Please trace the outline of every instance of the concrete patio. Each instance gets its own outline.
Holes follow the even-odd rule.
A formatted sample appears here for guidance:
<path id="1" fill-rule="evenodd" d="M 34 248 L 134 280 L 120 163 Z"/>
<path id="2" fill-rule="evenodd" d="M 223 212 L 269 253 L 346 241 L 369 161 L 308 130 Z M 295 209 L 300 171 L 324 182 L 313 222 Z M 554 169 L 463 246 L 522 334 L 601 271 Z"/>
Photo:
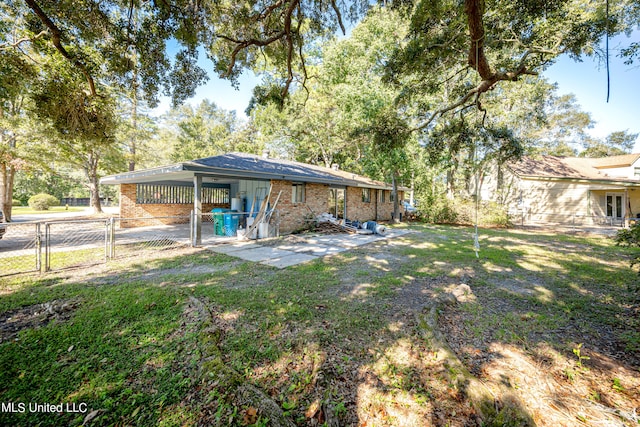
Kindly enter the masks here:
<path id="1" fill-rule="evenodd" d="M 282 269 L 329 255 L 333 255 L 342 252 L 376 241 L 398 237 L 411 232 L 407 230 L 399 230 L 387 229 L 387 233 L 383 235 L 340 234 L 299 236 L 295 242 L 284 242 L 275 244 L 271 241 L 261 243 L 254 241 L 237 242 L 218 245 L 204 245 L 208 250 L 236 257 L 245 260 L 259 263 Z"/>

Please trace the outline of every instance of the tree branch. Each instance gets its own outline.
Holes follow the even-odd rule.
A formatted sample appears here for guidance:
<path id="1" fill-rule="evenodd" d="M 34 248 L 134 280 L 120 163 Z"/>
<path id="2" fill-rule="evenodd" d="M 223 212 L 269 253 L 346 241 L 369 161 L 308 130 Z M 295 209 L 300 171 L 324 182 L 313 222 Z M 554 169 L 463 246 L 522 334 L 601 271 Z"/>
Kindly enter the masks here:
<path id="1" fill-rule="evenodd" d="M 10 43 L 6 43 L 0 44 L 0 50 L 19 47 L 20 44 L 31 41 L 32 42 L 48 34 L 48 31 L 44 30 L 38 34 L 32 37 L 25 37 Z"/>
<path id="2" fill-rule="evenodd" d="M 53 45 L 64 57 L 80 69 L 84 75 L 89 86 L 91 95 L 96 96 L 97 94 L 94 81 L 86 66 L 80 61 L 69 53 L 62 44 L 62 32 L 43 10 L 40 7 L 35 0 L 25 0 L 25 2 L 31 9 L 45 26 L 48 28 L 51 33 Z"/>
<path id="3" fill-rule="evenodd" d="M 524 53 L 515 69 L 510 71 L 496 73 L 492 71 L 484 50 L 485 31 L 482 17 L 484 13 L 484 0 L 465 0 L 465 9 L 471 42 L 468 54 L 468 63 L 478 74 L 482 80 L 457 101 L 437 110 L 422 124 L 410 130 L 411 132 L 424 130 L 437 118 L 464 105 L 464 108 L 475 105 L 481 111 L 486 113 L 479 100 L 482 94 L 492 89 L 501 81 L 514 81 L 523 75 L 537 75 L 538 73 L 528 69 L 526 61 L 531 54 L 546 54 L 557 55 L 560 51 L 540 48 L 531 48 Z M 474 97 L 473 103 L 468 102 Z"/>

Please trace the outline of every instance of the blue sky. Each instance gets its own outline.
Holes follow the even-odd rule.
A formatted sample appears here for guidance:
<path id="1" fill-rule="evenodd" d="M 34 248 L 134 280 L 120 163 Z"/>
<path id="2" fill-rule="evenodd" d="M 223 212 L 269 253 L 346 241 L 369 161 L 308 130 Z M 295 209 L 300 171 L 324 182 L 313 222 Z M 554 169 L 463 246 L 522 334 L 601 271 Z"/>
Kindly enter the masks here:
<path id="1" fill-rule="evenodd" d="M 584 111 L 591 113 L 592 118 L 596 123 L 589 133 L 595 137 L 606 137 L 610 132 L 628 130 L 632 133 L 640 133 L 640 70 L 639 65 L 631 66 L 625 65 L 623 60 L 615 56 L 620 44 L 629 45 L 629 40 L 623 37 L 610 42 L 610 96 L 607 104 L 607 77 L 604 65 L 597 63 L 594 59 L 586 58 L 581 62 L 577 62 L 567 57 L 562 57 L 543 74 L 549 81 L 557 83 L 560 94 L 573 93 Z M 632 36 L 633 41 L 640 41 L 640 31 L 636 31 Z M 635 151 L 640 153 L 640 138 L 637 139 Z"/>
<path id="2" fill-rule="evenodd" d="M 615 56 L 620 45 L 629 45 L 629 40 L 622 36 L 610 42 L 610 88 L 610 97 L 607 103 L 607 80 L 605 67 L 591 58 L 586 58 L 581 62 L 577 62 L 567 57 L 562 57 L 543 74 L 549 81 L 557 83 L 559 94 L 573 93 L 583 110 L 590 113 L 596 125 L 588 132 L 594 137 L 603 138 L 613 131 L 627 130 L 632 133 L 640 133 L 640 65 L 631 66 L 625 65 L 621 59 Z M 234 89 L 228 81 L 219 79 L 212 75 L 207 84 L 199 88 L 195 96 L 187 102 L 196 105 L 206 98 L 216 103 L 219 107 L 229 110 L 235 110 L 239 118 L 246 118 L 244 111 L 247 107 L 254 87 L 261 79 L 248 70 L 239 79 L 239 90 Z M 163 99 L 159 107 L 151 113 L 158 116 L 169 109 L 169 99 Z M 199 65 L 208 70 L 213 69 L 213 65 L 201 51 Z M 640 31 L 635 31 L 631 37 L 632 41 L 640 41 Z M 635 152 L 640 152 L 640 136 L 636 142 Z"/>

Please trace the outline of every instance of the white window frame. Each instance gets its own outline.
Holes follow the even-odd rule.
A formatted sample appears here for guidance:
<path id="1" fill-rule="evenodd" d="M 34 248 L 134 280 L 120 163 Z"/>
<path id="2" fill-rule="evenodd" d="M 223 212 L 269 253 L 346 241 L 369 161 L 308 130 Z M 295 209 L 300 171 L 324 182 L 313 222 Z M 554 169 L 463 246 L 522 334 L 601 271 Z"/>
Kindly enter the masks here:
<path id="1" fill-rule="evenodd" d="M 626 200 L 625 193 L 621 192 L 607 192 L 605 198 L 605 213 L 607 217 L 618 219 L 624 218 L 626 214 Z M 616 197 L 621 197 L 621 212 L 617 212 Z M 611 197 L 611 216 L 609 213 L 609 197 Z"/>

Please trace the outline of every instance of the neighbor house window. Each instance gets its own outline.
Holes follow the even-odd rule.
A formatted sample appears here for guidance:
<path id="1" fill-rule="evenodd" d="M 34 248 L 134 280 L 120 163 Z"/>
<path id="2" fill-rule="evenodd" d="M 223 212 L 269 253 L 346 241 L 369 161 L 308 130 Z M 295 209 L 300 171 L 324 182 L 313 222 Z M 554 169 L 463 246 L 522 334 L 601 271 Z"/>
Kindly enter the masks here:
<path id="1" fill-rule="evenodd" d="M 384 190 L 380 190 L 380 203 L 384 203 L 386 198 L 385 195 L 386 191 Z"/>
<path id="2" fill-rule="evenodd" d="M 136 204 L 192 204 L 194 200 L 194 187 L 184 186 L 156 185 L 144 184 L 137 184 L 136 189 Z M 229 189 L 225 188 L 210 188 L 206 187 L 202 189 L 202 202 L 213 204 L 229 204 Z"/>
<path id="3" fill-rule="evenodd" d="M 367 188 L 363 188 L 362 191 L 362 202 L 369 203 L 371 200 L 370 191 L 371 190 Z"/>
<path id="4" fill-rule="evenodd" d="M 292 184 L 292 202 L 295 203 L 304 203 L 305 201 L 305 184 L 303 183 L 296 183 Z"/>
<path id="5" fill-rule="evenodd" d="M 634 177 L 636 178 L 640 178 L 640 167 L 635 167 L 634 170 Z"/>

